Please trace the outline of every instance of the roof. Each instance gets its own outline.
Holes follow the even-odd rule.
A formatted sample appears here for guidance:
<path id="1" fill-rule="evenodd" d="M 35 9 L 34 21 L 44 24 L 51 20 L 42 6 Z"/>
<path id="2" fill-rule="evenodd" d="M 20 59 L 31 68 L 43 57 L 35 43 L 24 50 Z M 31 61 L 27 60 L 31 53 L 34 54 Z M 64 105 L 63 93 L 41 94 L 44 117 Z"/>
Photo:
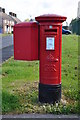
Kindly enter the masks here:
<path id="1" fill-rule="evenodd" d="M 16 17 L 11 16 L 6 14 L 7 13 L 0 12 L 0 27 L 2 27 L 2 20 L 6 20 L 13 21 L 16 23 L 20 23 L 21 21 Z"/>
<path id="2" fill-rule="evenodd" d="M 20 20 L 16 17 L 10 15 L 8 16 L 12 18 L 14 22 L 19 23 L 21 23 L 21 20 Z"/>
<path id="3" fill-rule="evenodd" d="M 5 13 L 1 12 L 0 13 L 0 18 L 2 18 L 2 20 L 9 20 L 13 21 L 13 19 Z"/>
<path id="4" fill-rule="evenodd" d="M 14 20 L 5 13 L 1 12 L 0 13 L 0 27 L 2 27 L 2 20 L 7 20 L 12 21 Z"/>

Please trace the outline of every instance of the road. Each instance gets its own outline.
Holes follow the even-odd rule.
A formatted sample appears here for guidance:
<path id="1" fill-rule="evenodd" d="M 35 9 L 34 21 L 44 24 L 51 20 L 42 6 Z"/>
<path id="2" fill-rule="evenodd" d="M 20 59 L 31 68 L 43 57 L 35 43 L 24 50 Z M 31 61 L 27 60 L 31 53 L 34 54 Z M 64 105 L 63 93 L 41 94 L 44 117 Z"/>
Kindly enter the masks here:
<path id="1" fill-rule="evenodd" d="M 14 52 L 13 47 L 13 35 L 11 36 L 6 36 L 1 38 L 0 36 L 0 64 L 12 56 L 13 56 Z"/>
<path id="2" fill-rule="evenodd" d="M 3 62 L 8 59 L 12 56 L 13 56 L 14 52 L 13 49 L 13 45 L 6 47 L 2 49 L 2 62 Z"/>
<path id="3" fill-rule="evenodd" d="M 9 36 L 0 37 L 0 49 L 7 47 L 11 45 L 13 45 L 13 35 L 9 35 Z"/>

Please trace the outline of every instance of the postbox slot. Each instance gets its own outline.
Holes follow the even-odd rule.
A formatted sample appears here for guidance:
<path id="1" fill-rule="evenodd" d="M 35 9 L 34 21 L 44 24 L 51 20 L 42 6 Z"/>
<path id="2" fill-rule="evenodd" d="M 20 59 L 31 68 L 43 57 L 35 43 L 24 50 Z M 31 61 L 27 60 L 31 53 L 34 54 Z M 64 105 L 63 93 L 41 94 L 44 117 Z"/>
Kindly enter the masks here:
<path id="1" fill-rule="evenodd" d="M 57 34 L 57 29 L 45 29 L 45 32 L 56 32 Z"/>

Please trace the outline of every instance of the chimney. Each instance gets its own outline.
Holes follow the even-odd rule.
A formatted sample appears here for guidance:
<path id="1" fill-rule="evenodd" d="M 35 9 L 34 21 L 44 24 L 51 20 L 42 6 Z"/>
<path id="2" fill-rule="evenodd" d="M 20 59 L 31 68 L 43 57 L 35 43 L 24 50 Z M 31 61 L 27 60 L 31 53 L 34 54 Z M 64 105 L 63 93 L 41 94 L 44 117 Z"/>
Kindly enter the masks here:
<path id="1" fill-rule="evenodd" d="M 13 16 L 14 18 L 14 14 L 13 12 Z"/>
<path id="2" fill-rule="evenodd" d="M 16 13 L 15 16 L 16 17 L 17 17 Z"/>
<path id="3" fill-rule="evenodd" d="M 14 17 L 18 17 L 17 16 L 15 13 L 11 12 L 9 12 L 9 16 L 10 15 Z"/>
<path id="4" fill-rule="evenodd" d="M 0 6 L 0 12 L 2 12 L 2 8 Z"/>
<path id="5" fill-rule="evenodd" d="M 2 12 L 5 13 L 5 8 L 2 8 Z"/>
<path id="6" fill-rule="evenodd" d="M 13 13 L 11 12 L 9 12 L 9 15 L 13 16 Z"/>

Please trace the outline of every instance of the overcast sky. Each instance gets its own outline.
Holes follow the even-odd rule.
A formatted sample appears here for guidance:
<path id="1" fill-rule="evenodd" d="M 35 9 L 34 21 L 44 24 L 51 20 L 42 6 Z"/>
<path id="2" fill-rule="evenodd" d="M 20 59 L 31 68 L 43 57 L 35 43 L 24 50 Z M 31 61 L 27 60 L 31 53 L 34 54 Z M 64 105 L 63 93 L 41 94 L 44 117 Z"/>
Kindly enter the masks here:
<path id="1" fill-rule="evenodd" d="M 35 18 L 34 17 L 39 15 L 51 13 L 52 14 L 59 14 L 65 16 L 67 16 L 67 21 L 69 24 L 71 20 L 77 17 L 77 13 L 78 3 L 80 0 L 0 0 L 0 7 L 2 7 L 6 9 L 6 13 L 12 12 L 16 13 L 19 19 L 23 21 L 31 16 L 31 18 Z"/>

